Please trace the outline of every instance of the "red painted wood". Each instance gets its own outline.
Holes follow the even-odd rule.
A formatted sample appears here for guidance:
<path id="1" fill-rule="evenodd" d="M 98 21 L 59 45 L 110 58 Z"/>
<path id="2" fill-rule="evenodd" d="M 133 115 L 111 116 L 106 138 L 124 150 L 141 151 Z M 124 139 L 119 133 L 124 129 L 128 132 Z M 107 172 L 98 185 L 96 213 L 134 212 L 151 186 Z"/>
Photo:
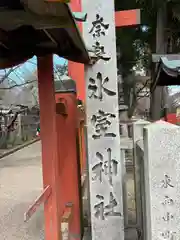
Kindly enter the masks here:
<path id="1" fill-rule="evenodd" d="M 52 192 L 44 206 L 45 222 L 45 240 L 60 240 L 60 228 L 59 205 L 60 200 L 59 197 L 59 162 L 62 162 L 58 155 L 58 151 L 60 147 L 58 144 L 57 128 L 56 121 L 55 95 L 54 92 L 53 69 L 53 63 L 52 56 L 41 57 L 43 58 L 38 58 L 38 78 L 39 92 L 40 114 L 40 127 L 41 131 L 42 153 L 42 161 L 43 183 L 45 189 L 49 184 L 52 188 Z"/>
<path id="2" fill-rule="evenodd" d="M 61 115 L 57 115 L 57 122 L 58 140 L 61 145 L 59 148 L 59 154 L 61 154 L 61 163 L 59 166 L 59 178 L 58 180 L 60 204 L 60 215 L 62 220 L 65 207 L 68 202 L 71 202 L 73 205 L 73 210 L 71 220 L 70 228 L 70 232 L 74 235 L 79 236 L 76 240 L 80 239 L 81 232 L 80 227 L 80 203 L 79 197 L 80 193 L 79 191 L 78 170 L 77 147 L 76 143 L 77 129 L 77 123 L 78 117 L 76 99 L 76 95 L 73 93 L 56 93 L 56 101 L 57 103 L 59 98 L 65 100 L 62 102 L 66 102 L 66 106 L 67 116 L 63 117 Z"/>
<path id="3" fill-rule="evenodd" d="M 27 212 L 24 215 L 24 220 L 26 223 L 37 210 L 39 206 L 43 203 L 45 203 L 48 199 L 50 195 L 52 192 L 52 190 L 50 186 L 47 186 L 42 193 L 29 208 Z"/>
<path id="4" fill-rule="evenodd" d="M 75 12 L 81 12 L 81 0 L 71 0 L 70 5 L 71 10 Z"/>
<path id="5" fill-rule="evenodd" d="M 85 102 L 85 89 L 84 72 L 84 65 L 82 64 L 69 61 L 68 62 L 68 73 L 71 78 L 75 81 L 76 81 L 77 89 L 77 98 Z M 71 0 L 70 5 L 72 11 L 77 12 L 81 12 L 81 0 Z M 81 32 L 82 32 L 82 24 L 80 23 L 78 23 L 78 26 Z"/>
<path id="6" fill-rule="evenodd" d="M 77 98 L 83 101 L 84 103 L 85 101 L 85 88 L 84 71 L 84 65 L 82 64 L 69 61 L 68 64 L 68 73 L 71 78 L 76 81 L 77 91 Z"/>
<path id="7" fill-rule="evenodd" d="M 116 27 L 122 27 L 136 25 L 140 24 L 140 11 L 139 9 L 135 9 L 133 10 L 129 10 L 119 11 L 115 13 L 115 21 Z"/>
<path id="8" fill-rule="evenodd" d="M 84 65 L 82 64 L 77 63 L 69 61 L 68 62 L 68 73 L 71 78 L 75 81 L 76 81 L 77 93 L 77 98 L 83 101 L 84 104 L 85 102 L 86 95 L 85 90 L 86 92 L 85 84 Z M 86 167 L 86 152 L 85 139 L 84 130 L 82 133 L 82 138 L 80 154 L 82 158 L 81 160 L 81 164 L 82 168 L 81 167 L 81 172 L 83 172 L 85 167 Z M 77 12 L 81 12 L 81 0 L 71 0 L 70 6 L 72 11 Z M 82 32 L 82 25 L 80 22 L 78 25 L 81 32 Z M 81 129 L 81 126 L 80 127 Z"/>
<path id="9" fill-rule="evenodd" d="M 179 119 L 177 118 L 176 113 L 169 113 L 167 116 L 167 122 L 172 123 L 170 124 L 175 124 L 175 126 L 178 122 L 179 124 Z M 164 118 L 160 119 L 165 121 L 165 119 Z"/>

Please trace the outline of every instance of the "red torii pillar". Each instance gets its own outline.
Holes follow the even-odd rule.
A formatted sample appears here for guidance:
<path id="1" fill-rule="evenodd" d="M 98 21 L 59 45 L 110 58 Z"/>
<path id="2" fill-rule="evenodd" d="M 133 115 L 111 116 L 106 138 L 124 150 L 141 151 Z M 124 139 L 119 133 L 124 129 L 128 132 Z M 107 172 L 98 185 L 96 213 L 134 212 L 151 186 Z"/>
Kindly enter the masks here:
<path id="1" fill-rule="evenodd" d="M 29 209 L 25 215 L 26 219 L 30 218 L 40 204 L 44 202 L 45 226 L 45 240 L 62 240 L 61 223 L 64 222 L 63 218 L 69 222 L 69 229 L 70 237 L 79 240 L 81 239 L 81 227 L 80 194 L 79 173 L 77 155 L 77 144 L 76 140 L 77 134 L 78 116 L 76 95 L 72 93 L 65 93 L 55 94 L 53 74 L 53 62 L 52 55 L 38 58 L 38 85 L 39 91 L 40 113 L 41 140 L 42 144 L 42 159 L 43 185 L 44 189 L 43 192 Z M 70 208 L 71 208 L 71 220 L 67 215 Z"/>
<path id="2" fill-rule="evenodd" d="M 72 217 L 69 230 L 71 235 L 70 238 L 80 240 L 82 236 L 81 227 L 81 220 L 80 201 L 79 197 L 80 193 L 80 189 L 78 176 L 77 147 L 76 143 L 78 115 L 76 101 L 76 96 L 71 94 L 61 94 L 67 105 L 67 112 L 68 116 L 66 119 L 61 115 L 56 113 L 56 103 L 58 103 L 58 95 L 55 96 L 53 73 L 53 64 L 52 55 L 48 56 L 49 57 L 38 58 L 38 75 L 39 91 L 40 113 L 41 138 L 42 140 L 42 158 L 43 178 L 44 192 L 29 211 L 30 212 L 34 211 L 36 205 L 43 201 L 44 201 L 45 224 L 45 240 L 59 240 L 62 238 L 61 227 L 62 216 L 67 207 L 64 205 L 71 201 L 73 205 L 72 212 Z M 84 65 L 76 63 L 76 67 L 82 72 L 84 71 Z M 62 0 L 46 0 L 53 2 L 65 2 Z M 79 89 L 79 84 L 83 83 L 84 78 L 78 83 L 77 88 Z M 79 79 L 79 75 L 76 75 L 74 79 Z M 66 153 L 69 156 L 65 156 Z"/>
<path id="3" fill-rule="evenodd" d="M 81 100 L 85 103 L 85 89 L 84 70 L 84 65 L 82 64 L 77 63 L 69 61 L 68 64 L 68 71 L 69 75 L 72 79 L 76 81 L 77 89 L 77 98 Z M 140 24 L 140 10 L 138 9 L 132 9 L 134 10 L 129 10 L 119 11 L 115 13 L 115 19 L 116 27 L 122 27 L 136 25 Z M 77 12 L 81 12 L 81 0 L 71 0 L 70 6 L 72 11 Z M 81 148 L 83 159 L 83 168 L 86 164 L 86 152 L 85 141 L 83 141 Z M 78 25 L 81 31 L 82 31 L 82 25 L 80 22 Z M 83 139 L 86 136 L 82 136 Z"/>
<path id="4" fill-rule="evenodd" d="M 59 155 L 59 178 L 58 182 L 59 190 L 59 207 L 60 217 L 62 221 L 63 212 L 65 215 L 66 209 L 65 207 L 67 203 L 73 203 L 71 217 L 69 224 L 69 230 L 70 238 L 78 240 L 82 239 L 81 238 L 81 227 L 80 220 L 81 216 L 80 190 L 79 182 L 80 175 L 78 166 L 77 138 L 78 115 L 77 106 L 77 102 L 76 93 L 72 92 L 68 92 L 64 93 L 56 90 L 55 98 L 57 104 L 63 102 L 65 107 L 64 112 L 65 116 L 63 118 L 61 114 L 57 114 L 57 127 L 59 143 L 59 151 L 61 151 L 61 155 Z"/>
<path id="5" fill-rule="evenodd" d="M 46 190 L 48 186 L 51 192 L 47 193 L 47 189 L 44 193 L 44 199 L 40 200 L 39 198 L 39 204 L 44 201 L 45 227 L 45 240 L 60 240 L 60 208 L 59 204 L 60 200 L 60 191 L 58 182 L 59 178 L 59 167 L 62 157 L 59 150 L 61 145 L 58 140 L 57 122 L 56 109 L 54 88 L 53 71 L 53 62 L 52 55 L 44 57 L 38 58 L 38 84 L 39 92 L 40 114 L 41 137 L 42 145 L 42 160 L 43 182 L 43 186 Z M 35 201 L 34 210 L 37 203 Z M 29 212 L 34 211 L 31 208 Z M 63 131 L 63 125 L 62 128 Z"/>

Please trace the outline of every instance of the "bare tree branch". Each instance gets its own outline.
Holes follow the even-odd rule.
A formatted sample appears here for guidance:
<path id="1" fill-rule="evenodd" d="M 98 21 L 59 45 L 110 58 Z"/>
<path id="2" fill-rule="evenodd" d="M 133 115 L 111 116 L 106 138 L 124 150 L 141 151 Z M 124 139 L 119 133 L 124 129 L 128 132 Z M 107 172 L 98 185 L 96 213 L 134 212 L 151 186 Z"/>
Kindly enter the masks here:
<path id="1" fill-rule="evenodd" d="M 138 101 L 143 98 L 148 97 L 150 97 L 150 93 L 146 93 L 145 95 L 141 96 L 138 97 L 137 100 Z"/>
<path id="2" fill-rule="evenodd" d="M 0 79 L 0 84 L 2 84 L 9 76 L 13 71 L 17 69 L 20 65 L 15 66 L 17 67 L 10 68 L 6 73 L 6 69 L 5 72 L 4 76 Z"/>
<path id="3" fill-rule="evenodd" d="M 137 95 L 144 89 L 144 88 L 148 86 L 149 82 L 149 80 L 147 80 L 139 90 L 138 88 Z"/>
<path id="4" fill-rule="evenodd" d="M 14 84 L 14 85 L 7 88 L 6 87 L 4 88 L 0 88 L 2 90 L 8 90 L 12 89 L 16 87 L 21 87 L 32 83 L 38 81 L 36 80 L 30 80 L 32 81 L 28 81 L 21 84 Z"/>

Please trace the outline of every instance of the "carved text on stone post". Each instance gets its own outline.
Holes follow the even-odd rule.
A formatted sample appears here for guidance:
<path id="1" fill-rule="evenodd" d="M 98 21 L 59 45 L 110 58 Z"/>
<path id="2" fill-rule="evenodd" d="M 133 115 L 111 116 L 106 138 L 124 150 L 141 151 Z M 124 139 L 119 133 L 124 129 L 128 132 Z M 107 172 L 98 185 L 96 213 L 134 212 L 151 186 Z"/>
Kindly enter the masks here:
<path id="1" fill-rule="evenodd" d="M 94 175 L 92 178 L 92 180 L 96 180 L 98 179 L 101 183 L 102 181 L 102 174 L 105 174 L 103 175 L 108 176 L 108 180 L 111 186 L 113 185 L 113 176 L 116 176 L 118 172 L 117 173 L 118 167 L 118 161 L 117 161 L 111 157 L 112 150 L 109 147 L 107 150 L 107 156 L 105 159 L 104 157 L 101 153 L 97 152 L 96 155 L 96 156 L 99 160 L 99 163 L 95 164 L 92 168 Z"/>
<path id="2" fill-rule="evenodd" d="M 176 240 L 176 232 L 167 230 L 165 230 L 165 231 L 161 233 L 161 236 L 166 240 Z"/>
<path id="3" fill-rule="evenodd" d="M 94 114 L 91 119 L 91 122 L 95 129 L 95 131 L 93 135 L 92 136 L 93 139 L 100 139 L 101 136 L 108 137 L 116 137 L 116 134 L 112 132 L 109 132 L 108 130 L 111 124 L 113 123 L 110 121 L 116 118 L 116 115 L 111 113 L 107 113 L 101 110 L 99 110 L 96 116 L 95 114 Z"/>
<path id="4" fill-rule="evenodd" d="M 96 20 L 92 22 L 92 27 L 90 31 L 89 32 L 90 34 L 91 32 L 94 38 L 96 37 L 100 37 L 101 35 L 105 36 L 105 31 L 109 28 L 109 24 L 105 24 L 104 22 L 104 18 L 102 17 L 98 14 L 96 14 Z"/>
<path id="5" fill-rule="evenodd" d="M 168 224 L 167 227 L 164 232 L 161 232 L 161 237 L 166 240 L 176 240 L 176 232 L 172 231 L 169 228 L 168 230 L 169 222 L 173 220 L 174 220 L 174 215 L 172 214 L 170 209 L 174 210 L 172 208 L 174 204 L 174 201 L 170 196 L 166 195 L 165 194 L 163 202 L 160 203 L 163 205 L 164 210 L 167 210 L 165 214 L 162 218 L 162 220 Z M 161 181 L 161 187 L 165 189 L 172 188 L 174 188 L 174 185 L 172 184 L 172 180 L 170 176 L 167 174 L 164 175 L 164 180 Z"/>
<path id="6" fill-rule="evenodd" d="M 169 187 L 174 188 L 174 187 L 171 182 L 171 178 L 166 174 L 165 175 L 165 179 L 163 180 L 162 181 L 163 184 L 162 185 L 163 188 L 168 188 Z"/>
<path id="7" fill-rule="evenodd" d="M 115 92 L 111 90 L 110 90 L 103 85 L 105 85 L 109 82 L 109 78 L 107 77 L 104 78 L 106 79 L 103 79 L 102 74 L 99 72 L 98 71 L 96 79 L 91 78 L 90 77 L 88 86 L 89 94 L 89 98 L 93 98 L 98 99 L 102 101 L 103 99 L 103 93 L 104 93 L 109 96 L 115 96 L 116 94 L 116 92 Z"/>
<path id="8" fill-rule="evenodd" d="M 98 203 L 94 206 L 95 214 L 94 214 L 96 218 L 100 219 L 101 220 L 105 220 L 105 218 L 112 216 L 112 217 L 121 216 L 121 213 L 119 212 L 117 212 L 113 209 L 118 205 L 117 201 L 114 196 L 112 192 L 110 192 L 109 201 L 108 205 L 105 205 L 104 201 L 104 197 L 101 195 L 96 195 L 96 197 L 99 201 L 99 203 Z"/>
<path id="9" fill-rule="evenodd" d="M 112 58 L 108 56 L 107 55 L 105 51 L 104 46 L 101 45 L 100 42 L 96 41 L 94 45 L 92 45 L 92 47 L 96 57 L 99 59 L 106 61 L 108 61 Z"/>
<path id="10" fill-rule="evenodd" d="M 166 205 L 173 205 L 174 203 L 173 199 L 168 196 L 165 196 L 165 198 L 163 202 L 161 203 L 165 206 Z"/>
<path id="11" fill-rule="evenodd" d="M 173 213 L 172 215 L 169 211 L 168 213 L 167 211 L 166 216 L 163 217 L 163 220 L 167 222 L 168 222 L 172 219 L 174 218 Z"/>

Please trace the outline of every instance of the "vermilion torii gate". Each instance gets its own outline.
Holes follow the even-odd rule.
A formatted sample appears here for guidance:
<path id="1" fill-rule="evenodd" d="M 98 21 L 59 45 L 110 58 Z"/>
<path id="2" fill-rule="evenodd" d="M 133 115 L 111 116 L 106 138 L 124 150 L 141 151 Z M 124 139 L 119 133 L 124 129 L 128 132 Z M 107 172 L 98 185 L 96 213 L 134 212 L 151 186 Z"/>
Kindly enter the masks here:
<path id="1" fill-rule="evenodd" d="M 66 94 L 59 96 L 55 99 L 53 75 L 53 68 L 52 53 L 56 53 L 57 46 L 61 46 L 59 55 L 66 57 L 70 54 L 69 59 L 86 64 L 90 62 L 84 46 L 76 30 L 71 13 L 66 5 L 56 5 L 56 10 L 59 8 L 60 15 L 52 18 L 56 12 L 54 10 L 52 16 L 50 13 L 55 5 L 48 6 L 43 0 L 35 1 L 22 1 L 15 7 L 19 10 L 18 17 L 12 14 L 16 11 L 12 7 L 12 1 L 10 1 L 6 7 L 5 1 L 0 1 L 5 6 L 4 10 L 0 14 L 5 14 L 13 16 L 12 19 L 7 18 L 1 18 L 1 26 L 10 27 L 15 23 L 15 28 L 25 22 L 20 32 L 13 31 L 7 34 L 8 31 L 0 31 L 1 49 L 4 55 L 9 57 L 0 62 L 0 67 L 5 68 L 13 66 L 23 62 L 35 54 L 38 56 L 38 80 L 41 124 L 42 156 L 43 179 L 44 191 L 25 215 L 26 219 L 31 216 L 39 204 L 44 202 L 45 222 L 45 232 L 46 240 L 59 240 L 62 238 L 61 231 L 61 223 L 65 212 L 67 217 L 70 213 L 70 209 L 73 208 L 73 215 L 71 221 L 71 239 L 81 239 L 80 208 L 78 170 L 76 140 L 78 124 L 76 98 L 74 94 Z M 69 62 L 69 75 L 76 81 L 77 87 L 77 97 L 85 103 L 85 90 L 84 65 Z M 139 24 L 140 17 L 139 10 L 116 12 L 116 27 L 119 27 Z M 81 5 L 80 0 L 72 0 L 71 7 L 74 12 L 81 12 Z M 71 46 L 71 50 L 65 43 L 69 35 L 67 32 L 71 26 L 72 37 L 69 41 L 69 45 L 74 41 L 80 43 Z M 59 0 L 46 0 L 46 2 L 56 2 L 60 4 L 65 1 Z M 65 114 L 61 112 L 63 110 L 56 108 L 62 104 L 65 109 Z M 25 12 L 29 7 L 28 18 L 24 18 Z M 85 149 L 83 146 L 83 155 L 85 161 Z M 32 28 L 23 27 L 28 25 L 33 26 Z M 31 16 L 30 13 L 34 11 L 36 14 Z M 13 39 L 14 45 L 9 41 Z M 6 19 L 5 24 L 2 19 Z M 59 102 L 62 97 L 63 102 Z M 108 150 L 108 154 L 112 153 Z M 69 142 L 71 144 L 64 144 Z M 24 4 L 26 8 L 23 8 Z"/>

